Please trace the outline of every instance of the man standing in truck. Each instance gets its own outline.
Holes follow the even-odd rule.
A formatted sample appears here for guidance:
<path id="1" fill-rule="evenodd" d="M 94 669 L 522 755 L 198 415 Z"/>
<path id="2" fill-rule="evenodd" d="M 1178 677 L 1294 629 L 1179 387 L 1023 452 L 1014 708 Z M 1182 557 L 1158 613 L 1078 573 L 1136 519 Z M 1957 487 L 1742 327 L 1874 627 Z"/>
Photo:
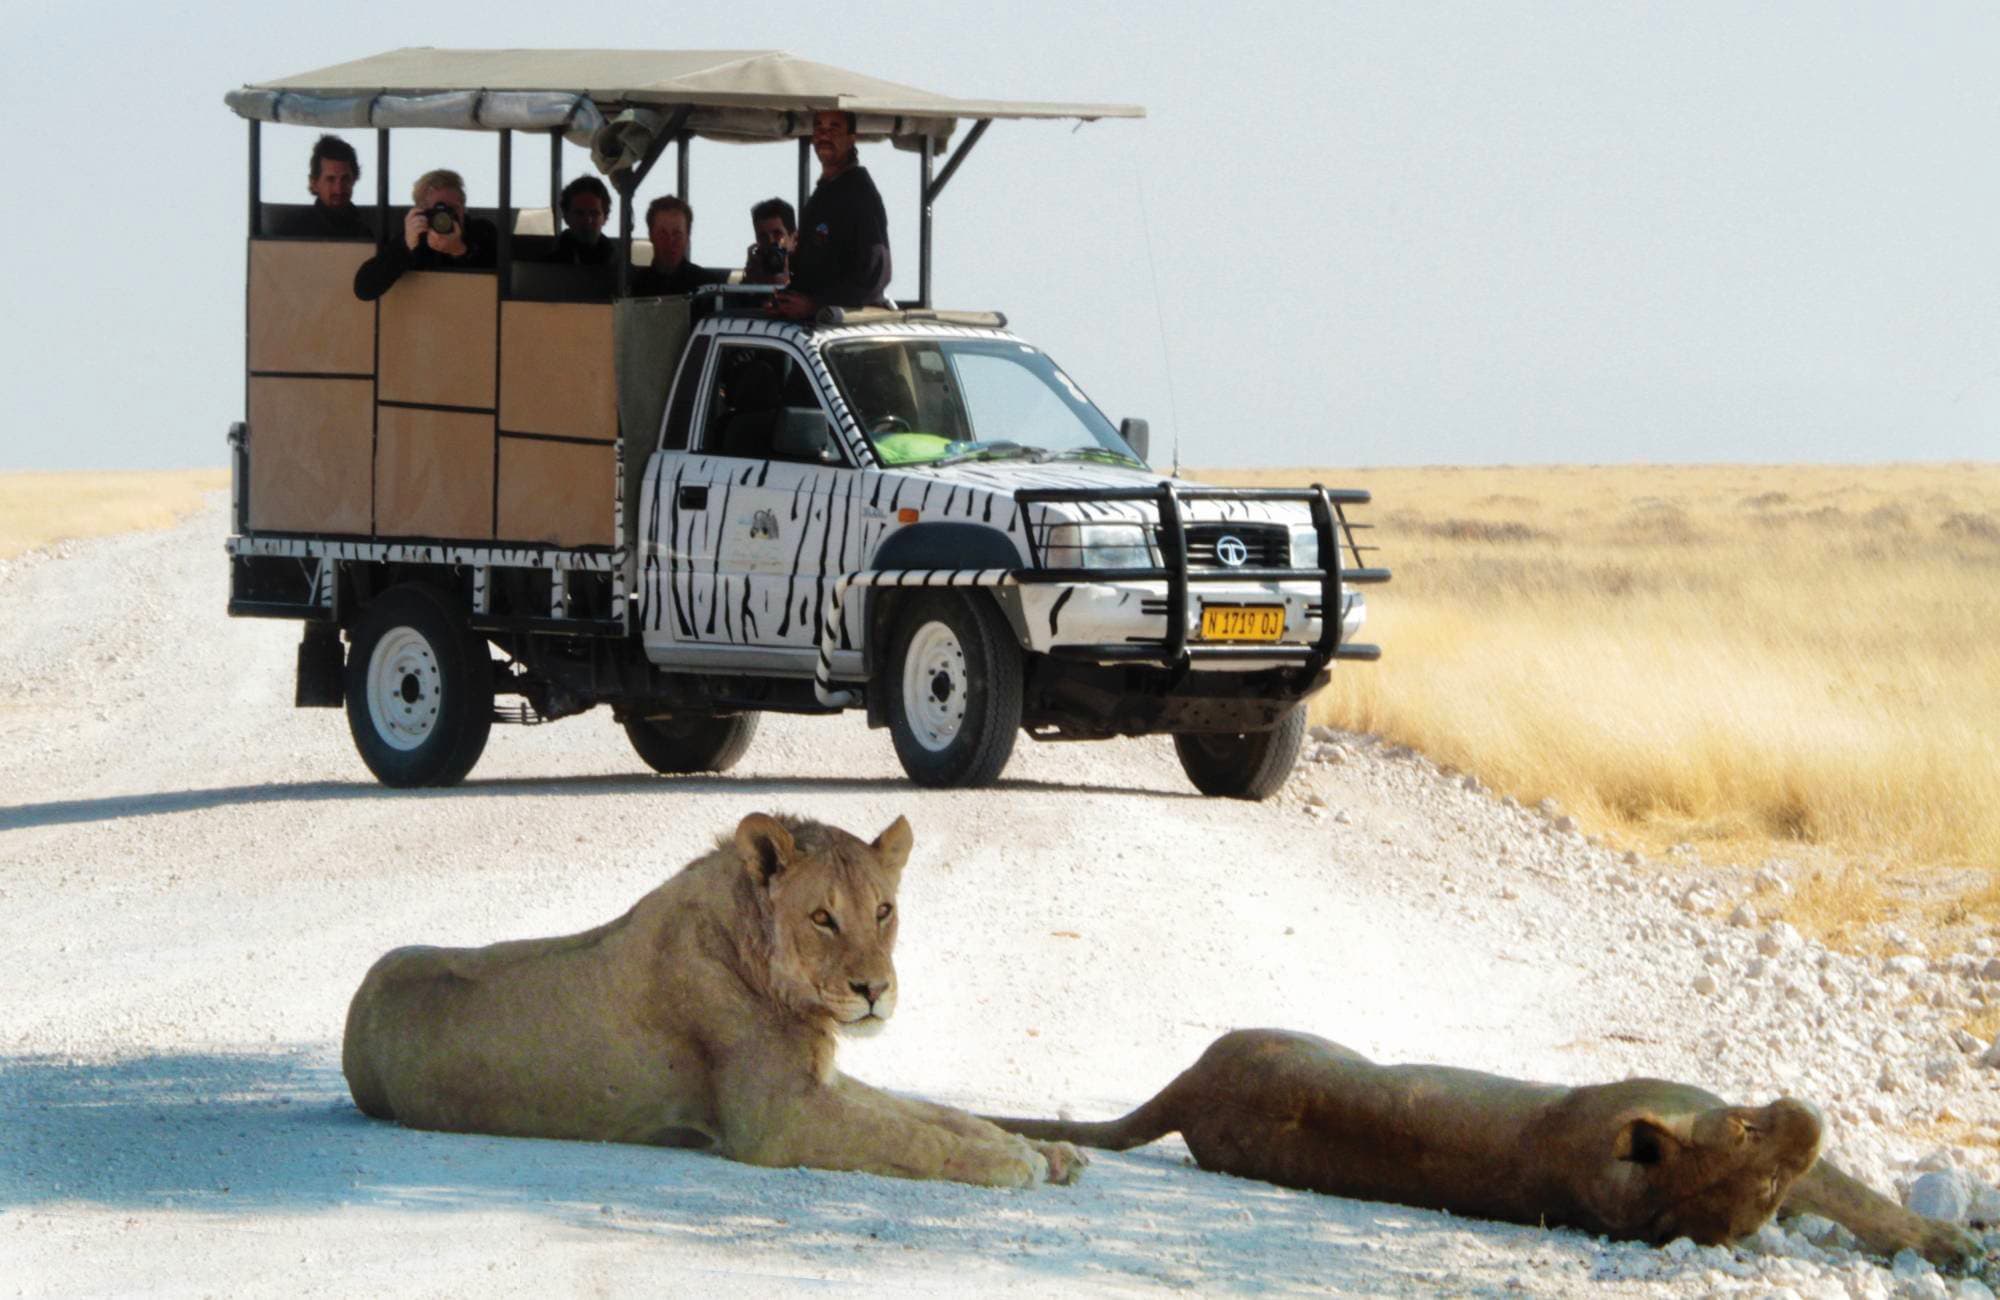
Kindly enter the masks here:
<path id="1" fill-rule="evenodd" d="M 801 214 L 790 265 L 791 275 L 788 287 L 773 296 L 772 313 L 792 319 L 808 319 L 822 306 L 855 307 L 886 304 L 891 265 L 886 215 L 881 197 L 866 169 L 859 164 L 855 143 L 856 115 L 839 111 L 815 112 L 812 145 L 823 171 Z"/>

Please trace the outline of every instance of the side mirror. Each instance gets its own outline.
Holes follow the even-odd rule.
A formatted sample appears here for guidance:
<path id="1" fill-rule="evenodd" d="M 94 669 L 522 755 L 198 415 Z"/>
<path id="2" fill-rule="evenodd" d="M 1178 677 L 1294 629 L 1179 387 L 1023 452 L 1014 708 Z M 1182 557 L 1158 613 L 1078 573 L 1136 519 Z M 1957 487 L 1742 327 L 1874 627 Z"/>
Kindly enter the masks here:
<path id="1" fill-rule="evenodd" d="M 1148 461 L 1149 423 L 1145 418 L 1127 417 L 1121 421 L 1119 428 L 1120 436 L 1142 462 Z"/>

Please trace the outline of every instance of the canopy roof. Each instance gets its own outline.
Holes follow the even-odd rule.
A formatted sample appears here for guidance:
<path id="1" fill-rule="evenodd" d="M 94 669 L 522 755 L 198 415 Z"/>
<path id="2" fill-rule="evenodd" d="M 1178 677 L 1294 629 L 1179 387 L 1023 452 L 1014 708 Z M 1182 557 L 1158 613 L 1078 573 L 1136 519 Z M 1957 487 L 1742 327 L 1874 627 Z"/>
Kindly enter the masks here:
<path id="1" fill-rule="evenodd" d="M 466 129 L 562 129 L 581 144 L 620 110 L 690 110 L 684 128 L 704 137 L 739 141 L 808 135 L 812 111 L 832 108 L 856 113 L 861 136 L 904 140 L 947 138 L 960 119 L 1082 119 L 1144 117 L 1144 109 L 1129 105 L 959 99 L 770 51 L 484 50 L 407 48 L 231 91 L 226 102 L 243 118 L 318 126 L 427 126 Z"/>

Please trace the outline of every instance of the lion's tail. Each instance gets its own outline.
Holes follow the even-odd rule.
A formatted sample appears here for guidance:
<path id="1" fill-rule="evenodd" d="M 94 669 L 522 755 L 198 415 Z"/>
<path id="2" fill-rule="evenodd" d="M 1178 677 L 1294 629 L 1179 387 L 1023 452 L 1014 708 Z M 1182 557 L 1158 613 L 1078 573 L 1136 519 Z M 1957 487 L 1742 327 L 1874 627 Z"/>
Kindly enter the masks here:
<path id="1" fill-rule="evenodd" d="M 1182 1127 L 1174 1101 L 1175 1087 L 1171 1086 L 1124 1117 L 1115 1120 L 1091 1122 L 1074 1120 L 989 1117 L 1000 1128 L 1026 1137 L 1047 1141 L 1068 1141 L 1082 1146 L 1119 1151 L 1146 1144 Z"/>

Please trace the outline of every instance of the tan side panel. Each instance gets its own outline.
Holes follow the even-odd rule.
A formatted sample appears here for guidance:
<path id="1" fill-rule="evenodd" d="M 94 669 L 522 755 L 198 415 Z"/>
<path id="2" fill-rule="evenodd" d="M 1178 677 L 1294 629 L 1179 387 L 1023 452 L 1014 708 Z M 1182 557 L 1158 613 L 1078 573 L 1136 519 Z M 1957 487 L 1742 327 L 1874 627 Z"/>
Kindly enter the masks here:
<path id="1" fill-rule="evenodd" d="M 366 380 L 252 378 L 249 389 L 249 522 L 252 530 L 306 531 L 363 534 L 369 533 L 372 436 L 372 383 Z"/>
<path id="2" fill-rule="evenodd" d="M 506 431 L 557 435 L 611 441 L 616 437 L 617 401 L 611 305 L 513 302 L 503 304 L 500 427 Z"/>
<path id="3" fill-rule="evenodd" d="M 494 407 L 497 277 L 486 273 L 414 272 L 404 274 L 381 300 L 380 400 L 482 408 Z"/>
<path id="4" fill-rule="evenodd" d="M 249 363 L 251 370 L 356 375 L 374 373 L 374 305 L 355 299 L 351 286 L 357 266 L 373 253 L 373 245 L 352 242 L 252 241 L 249 262 Z"/>
<path id="5" fill-rule="evenodd" d="M 382 406 L 379 410 L 375 464 L 376 535 L 476 539 L 492 538 L 494 427 L 492 416 Z"/>
<path id="6" fill-rule="evenodd" d="M 616 492 L 614 477 L 615 452 L 610 444 L 563 443 L 501 437 L 500 442 L 500 480 L 498 498 L 498 534 L 501 539 L 566 546 L 611 545 Z"/>

